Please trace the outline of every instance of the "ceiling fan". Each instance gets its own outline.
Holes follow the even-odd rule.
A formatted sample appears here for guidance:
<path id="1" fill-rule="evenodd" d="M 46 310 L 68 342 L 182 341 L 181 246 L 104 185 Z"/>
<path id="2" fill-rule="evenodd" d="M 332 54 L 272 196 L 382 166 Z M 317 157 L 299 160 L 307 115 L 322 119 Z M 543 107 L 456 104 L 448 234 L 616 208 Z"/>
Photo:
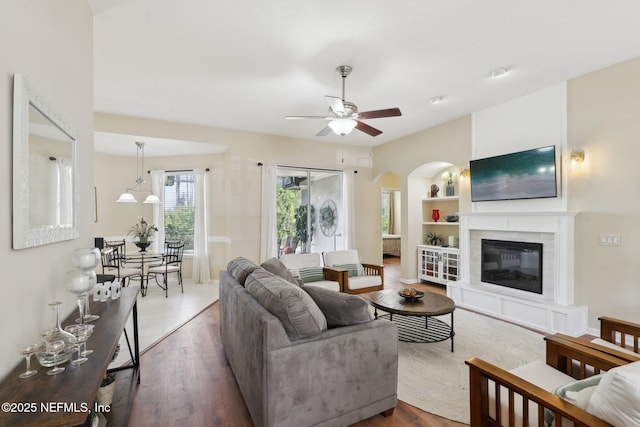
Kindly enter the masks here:
<path id="1" fill-rule="evenodd" d="M 336 73 L 342 77 L 342 98 L 327 95 L 325 98 L 329 105 L 329 116 L 286 116 L 285 119 L 318 119 L 329 120 L 329 123 L 315 136 L 325 136 L 332 130 L 337 134 L 343 136 L 348 134 L 355 128 L 374 137 L 383 132 L 361 121 L 364 119 L 371 119 L 388 117 L 401 116 L 400 108 L 394 108 L 362 112 L 358 112 L 357 106 L 353 103 L 345 100 L 345 84 L 346 78 L 352 71 L 352 67 L 347 65 L 341 65 L 336 68 Z"/>

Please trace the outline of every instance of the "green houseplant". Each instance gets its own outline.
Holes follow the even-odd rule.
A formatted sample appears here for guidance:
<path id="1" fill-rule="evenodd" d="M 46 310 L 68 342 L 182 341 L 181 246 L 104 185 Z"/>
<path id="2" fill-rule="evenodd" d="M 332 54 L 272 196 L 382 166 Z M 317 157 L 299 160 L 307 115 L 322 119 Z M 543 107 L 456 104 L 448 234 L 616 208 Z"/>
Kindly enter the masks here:
<path id="1" fill-rule="evenodd" d="M 307 227 L 308 223 L 308 205 L 302 205 L 297 208 L 295 216 L 296 234 L 302 244 L 303 252 L 307 252 L 306 248 L 308 243 L 312 241 L 315 230 L 316 215 L 314 206 L 310 204 L 310 213 L 311 227 Z"/>
<path id="2" fill-rule="evenodd" d="M 96 396 L 96 400 L 99 404 L 104 406 L 111 405 L 115 388 L 115 384 L 116 376 L 115 372 L 106 372 L 99 388 Z M 112 363 L 117 357 L 119 353 L 120 349 L 120 344 L 118 344 L 111 359 Z"/>
<path id="3" fill-rule="evenodd" d="M 432 246 L 438 246 L 442 245 L 444 241 L 442 236 L 441 236 L 434 232 L 430 232 L 426 235 L 425 239 L 425 243 Z"/>

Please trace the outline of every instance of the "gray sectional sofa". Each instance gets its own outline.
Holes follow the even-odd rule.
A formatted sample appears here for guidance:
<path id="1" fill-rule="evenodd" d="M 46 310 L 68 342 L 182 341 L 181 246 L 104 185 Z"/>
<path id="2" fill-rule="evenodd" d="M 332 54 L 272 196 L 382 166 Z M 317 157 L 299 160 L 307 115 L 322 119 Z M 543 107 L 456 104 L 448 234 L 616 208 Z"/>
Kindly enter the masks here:
<path id="1" fill-rule="evenodd" d="M 389 416 L 397 404 L 397 331 L 395 325 L 385 320 L 373 320 L 362 298 L 319 288 L 302 288 L 244 258 L 235 258 L 220 274 L 220 330 L 224 350 L 255 426 L 345 426 L 381 413 Z"/>

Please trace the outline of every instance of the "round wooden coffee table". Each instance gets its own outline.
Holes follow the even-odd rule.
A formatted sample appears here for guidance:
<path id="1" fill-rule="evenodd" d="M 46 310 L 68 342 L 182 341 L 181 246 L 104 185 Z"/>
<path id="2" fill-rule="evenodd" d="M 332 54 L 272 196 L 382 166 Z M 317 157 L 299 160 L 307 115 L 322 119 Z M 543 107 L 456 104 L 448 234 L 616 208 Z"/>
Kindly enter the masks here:
<path id="1" fill-rule="evenodd" d="M 389 314 L 379 316 L 395 322 L 398 328 L 399 340 L 406 342 L 433 343 L 451 339 L 451 352 L 454 352 L 454 320 L 453 313 L 455 309 L 455 302 L 446 296 L 431 292 L 425 292 L 422 298 L 414 300 L 409 300 L 400 296 L 397 289 L 388 289 L 375 292 L 370 295 L 370 303 L 375 309 L 374 314 L 378 319 L 378 309 Z M 434 317 L 450 314 L 451 320 L 450 325 Z M 425 317 L 424 322 L 419 317 Z M 394 319 L 394 314 L 399 316 Z"/>

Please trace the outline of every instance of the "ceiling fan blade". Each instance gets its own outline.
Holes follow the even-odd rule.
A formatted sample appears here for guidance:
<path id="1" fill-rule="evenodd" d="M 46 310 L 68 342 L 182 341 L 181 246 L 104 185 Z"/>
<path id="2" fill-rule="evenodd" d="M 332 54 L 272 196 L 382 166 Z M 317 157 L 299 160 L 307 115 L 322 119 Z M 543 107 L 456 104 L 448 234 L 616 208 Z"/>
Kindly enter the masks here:
<path id="1" fill-rule="evenodd" d="M 331 132 L 331 128 L 329 126 L 325 126 L 322 130 L 318 132 L 315 136 L 325 136 Z"/>
<path id="2" fill-rule="evenodd" d="M 320 119 L 329 120 L 333 119 L 332 117 L 322 116 L 285 116 L 285 119 Z"/>
<path id="3" fill-rule="evenodd" d="M 345 110 L 344 105 L 342 99 L 338 97 L 330 96 L 326 95 L 325 98 L 327 101 L 333 112 L 338 113 L 344 114 Z"/>
<path id="4" fill-rule="evenodd" d="M 399 108 L 392 108 L 388 109 L 377 110 L 364 112 L 359 113 L 359 117 L 363 119 L 371 119 L 388 117 L 401 116 L 401 112 Z"/>
<path id="5" fill-rule="evenodd" d="M 373 137 L 374 137 L 382 133 L 383 132 L 358 120 L 356 120 L 357 123 L 356 128 L 361 131 L 368 134 Z"/>

